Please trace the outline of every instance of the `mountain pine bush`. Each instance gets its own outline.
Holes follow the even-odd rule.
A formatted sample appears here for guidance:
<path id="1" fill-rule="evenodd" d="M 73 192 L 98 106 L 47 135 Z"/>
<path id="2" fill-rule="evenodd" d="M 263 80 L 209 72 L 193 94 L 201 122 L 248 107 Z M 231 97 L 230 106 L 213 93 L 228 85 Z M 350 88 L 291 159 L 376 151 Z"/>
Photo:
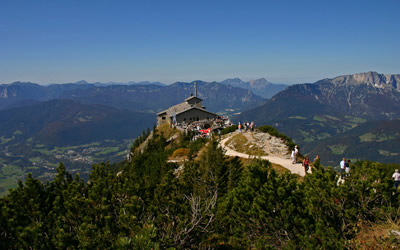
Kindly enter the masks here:
<path id="1" fill-rule="evenodd" d="M 50 182 L 43 183 L 29 176 L 6 196 L 0 199 L 0 249 L 21 248 L 126 248 L 130 249 L 201 248 L 229 248 L 233 249 L 266 248 L 342 249 L 359 247 L 357 239 L 360 225 L 391 221 L 398 225 L 400 216 L 400 193 L 393 189 L 392 172 L 399 165 L 389 165 L 366 161 L 361 161 L 353 164 L 351 172 L 343 184 L 338 184 L 338 175 L 332 168 L 325 168 L 316 161 L 312 173 L 301 179 L 290 173 L 278 174 L 268 161 L 254 160 L 244 167 L 239 159 L 226 157 L 216 141 L 210 140 L 199 159 L 185 162 L 183 171 L 178 177 L 174 172 L 178 165 L 166 162 L 173 149 L 166 150 L 167 140 L 156 132 L 149 140 L 145 151 L 134 153 L 131 162 L 124 162 L 117 175 L 108 162 L 94 165 L 87 182 L 76 176 L 72 177 L 61 163 L 57 170 L 57 176 Z M 399 247 L 398 241 L 391 236 L 384 246 Z M 205 146 L 204 142 L 195 142 Z"/>

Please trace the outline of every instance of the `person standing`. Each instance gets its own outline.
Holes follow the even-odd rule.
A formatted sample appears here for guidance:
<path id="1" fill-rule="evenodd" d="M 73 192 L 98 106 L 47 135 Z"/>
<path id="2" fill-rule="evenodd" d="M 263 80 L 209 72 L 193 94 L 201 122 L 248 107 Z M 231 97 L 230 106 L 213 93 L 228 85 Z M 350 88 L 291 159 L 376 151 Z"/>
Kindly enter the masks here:
<path id="1" fill-rule="evenodd" d="M 296 144 L 294 149 L 295 155 L 295 159 L 294 160 L 296 164 L 297 160 L 299 154 L 299 150 L 297 145 Z"/>
<path id="2" fill-rule="evenodd" d="M 350 171 L 350 165 L 351 161 L 350 160 L 346 160 L 348 161 L 345 163 L 345 170 L 346 176 L 349 175 Z"/>
<path id="3" fill-rule="evenodd" d="M 343 178 L 345 170 L 346 160 L 344 157 L 340 163 L 340 174 L 341 178 Z"/>
<path id="4" fill-rule="evenodd" d="M 309 158 L 310 157 L 306 156 L 303 161 L 303 166 L 305 170 L 305 174 L 307 174 L 309 169 L 309 163 L 310 165 Z"/>
<path id="5" fill-rule="evenodd" d="M 392 177 L 394 180 L 394 185 L 395 189 L 397 189 L 400 183 L 400 174 L 398 169 L 396 169 L 394 175 L 393 173 Z"/>
<path id="6" fill-rule="evenodd" d="M 238 126 L 238 130 L 240 134 L 241 132 L 241 123 L 239 121 Z"/>
<path id="7" fill-rule="evenodd" d="M 291 156 L 292 164 L 295 164 L 296 163 L 296 159 L 295 150 L 292 150 Z"/>

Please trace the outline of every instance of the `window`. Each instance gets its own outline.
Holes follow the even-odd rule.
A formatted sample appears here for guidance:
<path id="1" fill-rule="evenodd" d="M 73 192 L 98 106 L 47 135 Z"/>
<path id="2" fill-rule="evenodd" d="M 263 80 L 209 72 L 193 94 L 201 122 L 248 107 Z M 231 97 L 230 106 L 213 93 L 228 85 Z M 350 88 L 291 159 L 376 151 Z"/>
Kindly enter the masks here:
<path id="1" fill-rule="evenodd" d="M 164 116 L 163 115 L 162 120 L 165 120 L 167 118 Z"/>

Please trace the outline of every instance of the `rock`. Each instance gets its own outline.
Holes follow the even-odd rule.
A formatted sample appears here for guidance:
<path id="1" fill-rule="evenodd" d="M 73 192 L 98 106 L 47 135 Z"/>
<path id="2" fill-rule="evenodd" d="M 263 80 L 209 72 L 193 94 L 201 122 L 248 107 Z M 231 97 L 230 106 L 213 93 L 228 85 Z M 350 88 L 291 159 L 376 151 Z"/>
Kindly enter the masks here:
<path id="1" fill-rule="evenodd" d="M 289 151 L 288 147 L 282 139 L 272 136 L 271 135 L 267 133 L 257 132 L 253 132 L 251 133 L 244 133 L 244 135 L 247 139 L 249 144 L 252 144 L 260 148 L 268 155 L 272 156 L 276 156 L 284 158 L 290 158 Z"/>
<path id="2" fill-rule="evenodd" d="M 391 230 L 390 233 L 391 234 L 396 235 L 398 238 L 400 236 L 400 232 L 395 230 Z"/>

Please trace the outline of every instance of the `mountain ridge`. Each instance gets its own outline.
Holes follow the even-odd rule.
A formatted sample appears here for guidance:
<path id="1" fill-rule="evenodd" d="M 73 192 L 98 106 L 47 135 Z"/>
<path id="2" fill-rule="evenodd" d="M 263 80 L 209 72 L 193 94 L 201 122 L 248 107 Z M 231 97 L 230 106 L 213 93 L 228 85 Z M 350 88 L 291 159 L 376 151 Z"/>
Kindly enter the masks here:
<path id="1" fill-rule="evenodd" d="M 326 80 L 329 80 L 335 84 L 339 85 L 346 84 L 356 85 L 360 85 L 364 84 L 373 86 L 379 88 L 392 88 L 400 91 L 400 84 L 399 86 L 400 78 L 400 74 L 380 74 L 371 70 L 370 72 L 352 74 L 348 75 L 344 75 L 333 78 Z"/>
<path id="2" fill-rule="evenodd" d="M 11 106 L 21 106 L 26 100 L 39 101 L 45 101 L 53 99 L 69 99 L 88 104 L 101 104 L 110 106 L 121 109 L 128 109 L 138 111 L 146 110 L 155 113 L 176 104 L 180 103 L 194 92 L 194 83 L 179 82 L 166 86 L 146 84 L 144 85 L 115 85 L 99 86 L 84 83 L 56 84 L 45 86 L 33 83 L 26 83 L 16 82 L 12 84 L 0 85 L 0 109 L 4 109 Z M 204 103 L 212 112 L 220 112 L 226 109 L 243 110 L 262 103 L 264 99 L 245 89 L 215 82 L 211 82 L 197 81 L 198 85 L 198 93 L 200 97 L 204 99 Z"/>
<path id="3" fill-rule="evenodd" d="M 270 124 L 294 139 L 298 143 L 306 148 L 306 153 L 316 153 L 312 148 L 318 141 L 326 139 L 326 142 L 333 143 L 336 137 L 354 128 L 365 122 L 380 120 L 395 120 L 400 118 L 400 93 L 397 89 L 397 80 L 400 75 L 393 74 L 387 75 L 370 72 L 324 79 L 313 83 L 309 83 L 292 85 L 277 94 L 260 106 L 244 112 L 240 115 L 233 118 L 234 122 L 243 120 L 254 121 L 258 124 Z M 357 153 L 349 150 L 344 150 L 343 155 L 356 158 L 373 156 L 381 161 L 387 162 L 396 160 L 398 158 L 383 155 L 378 152 L 378 147 L 371 149 L 372 144 L 362 144 L 357 147 Z M 330 153 L 334 155 L 338 152 L 338 148 L 332 147 Z M 362 155 L 363 148 L 365 152 L 376 152 Z M 400 153 L 400 150 L 394 150 L 394 154 Z M 317 148 L 321 148 L 320 144 Z"/>

